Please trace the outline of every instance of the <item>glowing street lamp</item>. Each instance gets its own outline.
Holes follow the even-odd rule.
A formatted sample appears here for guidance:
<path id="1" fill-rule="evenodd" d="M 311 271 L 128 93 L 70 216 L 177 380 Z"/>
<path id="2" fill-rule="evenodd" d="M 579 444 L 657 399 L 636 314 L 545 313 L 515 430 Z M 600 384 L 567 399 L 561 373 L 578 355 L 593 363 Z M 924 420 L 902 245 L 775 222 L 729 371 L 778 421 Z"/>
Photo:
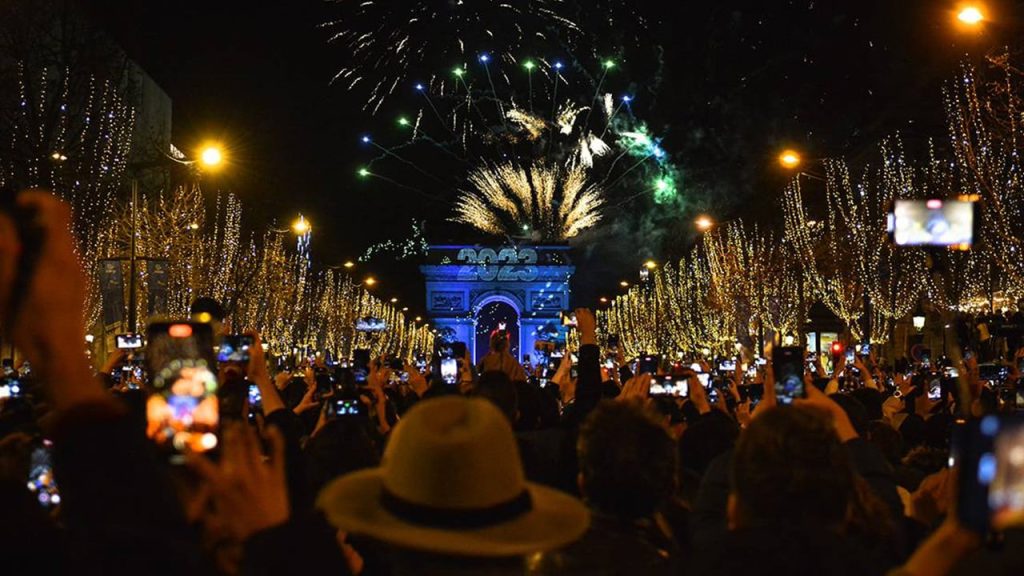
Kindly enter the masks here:
<path id="1" fill-rule="evenodd" d="M 291 228 L 296 234 L 301 236 L 306 234 L 311 231 L 311 224 L 304 217 L 300 215 L 298 219 L 292 224 Z"/>
<path id="2" fill-rule="evenodd" d="M 980 6 L 971 4 L 963 6 L 957 14 L 956 17 L 959 22 L 969 27 L 975 27 L 985 21 L 985 15 Z"/>
<path id="3" fill-rule="evenodd" d="M 394 304 L 398 302 L 398 298 L 397 297 L 393 297 L 390 299 L 390 303 Z"/>
<path id="4" fill-rule="evenodd" d="M 606 297 L 600 297 L 599 301 L 603 304 L 607 304 L 609 301 L 610 300 Z"/>
<path id="5" fill-rule="evenodd" d="M 374 277 L 370 276 L 364 280 L 364 284 L 369 287 L 371 287 L 375 286 L 378 282 Z"/>
<path id="6" fill-rule="evenodd" d="M 223 153 L 220 147 L 214 144 L 210 144 L 203 147 L 200 153 L 199 161 L 205 169 L 215 169 L 220 167 L 223 162 Z"/>
<path id="7" fill-rule="evenodd" d="M 714 221 L 708 216 L 700 216 L 695 220 L 695 224 L 698 230 L 702 232 L 705 232 L 711 229 L 714 225 Z"/>
<path id="8" fill-rule="evenodd" d="M 657 266 L 656 262 L 652 260 L 649 260 L 644 263 L 644 267 L 648 270 L 652 270 L 656 268 Z"/>
<path id="9" fill-rule="evenodd" d="M 342 265 L 347 269 L 352 269 L 355 265 L 355 263 L 351 261 L 347 261 Z"/>
<path id="10" fill-rule="evenodd" d="M 628 288 L 630 283 L 624 280 L 620 282 L 620 286 L 624 288 Z"/>
<path id="11" fill-rule="evenodd" d="M 778 161 L 781 166 L 787 169 L 793 169 L 799 166 L 802 161 L 800 154 L 794 150 L 788 149 L 782 152 L 778 157 Z"/>

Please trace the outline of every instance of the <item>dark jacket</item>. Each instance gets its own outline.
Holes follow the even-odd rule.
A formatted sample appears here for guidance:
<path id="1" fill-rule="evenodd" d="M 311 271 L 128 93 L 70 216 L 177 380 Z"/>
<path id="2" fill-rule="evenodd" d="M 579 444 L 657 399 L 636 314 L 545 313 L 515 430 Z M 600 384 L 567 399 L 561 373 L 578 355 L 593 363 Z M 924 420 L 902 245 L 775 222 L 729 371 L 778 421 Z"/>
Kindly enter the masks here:
<path id="1" fill-rule="evenodd" d="M 532 574 L 536 576 L 558 575 L 619 576 L 639 574 L 654 576 L 673 574 L 673 556 L 671 546 L 649 521 L 630 522 L 621 520 L 592 511 L 591 526 L 581 539 L 560 550 L 542 554 L 537 562 L 533 564 Z"/>

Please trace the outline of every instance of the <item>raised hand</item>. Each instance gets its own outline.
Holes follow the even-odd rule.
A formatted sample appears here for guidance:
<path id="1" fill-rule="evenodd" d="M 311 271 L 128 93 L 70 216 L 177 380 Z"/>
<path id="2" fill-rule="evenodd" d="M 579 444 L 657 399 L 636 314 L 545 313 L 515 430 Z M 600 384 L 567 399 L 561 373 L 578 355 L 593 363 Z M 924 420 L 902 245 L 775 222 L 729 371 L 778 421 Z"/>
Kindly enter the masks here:
<path id="1" fill-rule="evenodd" d="M 219 464 L 199 455 L 190 456 L 188 462 L 191 468 L 198 473 L 210 489 L 219 521 L 225 524 L 230 534 L 239 541 L 244 541 L 251 535 L 284 523 L 290 517 L 290 510 L 285 473 L 285 450 L 283 437 L 278 429 L 272 426 L 266 431 L 270 449 L 269 462 L 265 462 L 255 433 L 247 424 L 231 424 L 225 425 L 221 441 L 221 456 Z"/>

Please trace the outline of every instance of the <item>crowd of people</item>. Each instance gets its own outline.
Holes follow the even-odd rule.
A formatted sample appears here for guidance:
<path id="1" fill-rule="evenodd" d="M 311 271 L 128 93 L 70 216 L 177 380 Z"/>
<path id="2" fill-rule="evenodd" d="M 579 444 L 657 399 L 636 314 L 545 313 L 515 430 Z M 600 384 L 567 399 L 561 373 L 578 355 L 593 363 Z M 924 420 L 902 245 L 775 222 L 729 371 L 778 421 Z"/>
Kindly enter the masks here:
<path id="1" fill-rule="evenodd" d="M 247 360 L 220 362 L 215 379 L 179 375 L 200 364 L 177 365 L 178 376 L 146 374 L 122 351 L 96 371 L 83 353 L 82 288 L 65 206 L 45 192 L 26 192 L 17 199 L 22 214 L 29 214 L 38 244 L 25 244 L 25 223 L 0 213 L 0 322 L 27 364 L 8 367 L 0 410 L 0 546 L 5 573 L 192 574 L 749 574 L 1020 574 L 1024 568 L 1024 432 L 1014 440 L 997 429 L 1016 411 L 1021 349 L 994 378 L 969 354 L 956 366 L 950 360 L 879 362 L 872 353 L 838 357 L 829 374 L 819 362 L 803 362 L 803 389 L 796 399 L 779 397 L 772 359 L 659 358 L 655 363 L 633 362 L 598 344 L 595 316 L 587 309 L 576 310 L 578 349 L 568 351 L 553 371 L 532 371 L 510 355 L 507 334 L 497 330 L 483 359 L 457 358 L 455 377 L 443 377 L 436 358 L 419 366 L 391 358 L 332 365 L 320 357 L 293 366 L 270 366 L 256 333 L 247 333 Z M 995 525 L 982 497 L 982 523 L 974 522 L 978 504 L 959 473 L 967 465 L 1001 494 Z M 997 447 L 972 460 L 970 445 L 956 443 L 975 422 Z M 225 335 L 215 306 L 206 300 L 195 309 L 215 336 Z M 207 392 L 216 396 L 220 414 L 211 427 L 200 421 Z M 199 432 L 182 444 L 164 441 L 182 432 L 166 421 Z"/>

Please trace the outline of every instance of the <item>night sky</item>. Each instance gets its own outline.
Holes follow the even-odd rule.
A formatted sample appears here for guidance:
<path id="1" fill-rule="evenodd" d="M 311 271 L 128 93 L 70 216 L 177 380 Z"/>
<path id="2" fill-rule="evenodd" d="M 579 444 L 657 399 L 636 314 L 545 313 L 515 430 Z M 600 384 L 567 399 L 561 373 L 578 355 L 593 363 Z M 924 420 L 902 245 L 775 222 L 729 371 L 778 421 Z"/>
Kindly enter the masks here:
<path id="1" fill-rule="evenodd" d="M 638 46 L 608 47 L 623 54 L 623 68 L 644 84 L 636 88 L 646 101 L 644 115 L 665 137 L 663 146 L 683 168 L 684 207 L 655 217 L 658 229 L 647 246 L 633 238 L 608 235 L 576 253 L 581 267 L 575 287 L 577 304 L 592 304 L 597 295 L 613 295 L 620 278 L 633 276 L 643 258 L 679 256 L 693 239 L 692 218 L 705 210 L 721 221 L 736 217 L 780 224 L 775 203 L 788 177 L 776 167 L 774 158 L 784 146 L 799 148 L 810 158 L 845 156 L 855 164 L 870 160 L 882 138 L 899 130 L 911 155 L 923 150 L 928 138 L 944 138 L 940 87 L 966 58 L 976 61 L 1011 33 L 1007 28 L 989 27 L 984 34 L 960 34 L 951 21 L 956 3 L 943 0 L 781 0 L 719 1 L 633 4 L 650 20 Z M 358 144 L 359 135 L 391 122 L 362 110 L 363 98 L 329 82 L 347 56 L 326 43 L 328 32 L 317 26 L 339 14 L 330 2 L 299 0 L 272 3 L 204 1 L 110 0 L 90 3 L 93 14 L 174 100 L 174 141 L 183 149 L 210 135 L 223 139 L 231 149 L 233 169 L 206 185 L 239 193 L 255 225 L 270 219 L 291 220 L 300 210 L 314 222 L 314 257 L 324 265 L 358 257 L 371 243 L 407 237 L 411 218 L 427 218 L 426 236 L 431 242 L 466 241 L 475 235 L 447 222 L 448 207 L 426 204 L 409 192 L 380 181 L 358 181 L 354 172 L 371 155 Z M 414 267 L 380 258 L 363 268 L 381 277 L 380 295 L 396 295 L 417 309 L 422 309 L 422 282 Z M 987 2 L 994 19 L 1024 18 L 1021 2 Z M 661 84 L 654 79 L 658 45 L 663 47 Z M 658 206 L 639 204 L 626 210 L 659 210 Z"/>

